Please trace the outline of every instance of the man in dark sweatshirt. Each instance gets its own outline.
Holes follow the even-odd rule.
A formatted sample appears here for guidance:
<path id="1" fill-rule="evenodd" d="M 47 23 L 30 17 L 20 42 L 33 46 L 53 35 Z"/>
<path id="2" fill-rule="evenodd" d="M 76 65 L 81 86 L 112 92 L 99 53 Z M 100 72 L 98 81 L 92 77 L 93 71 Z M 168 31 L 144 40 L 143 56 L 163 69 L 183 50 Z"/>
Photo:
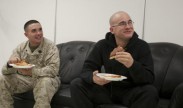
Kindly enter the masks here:
<path id="1" fill-rule="evenodd" d="M 133 27 L 133 21 L 127 13 L 123 11 L 115 12 L 111 17 L 109 21 L 110 25 L 110 32 L 107 33 L 105 39 L 98 41 L 89 55 L 84 64 L 83 68 L 82 73 L 79 78 L 74 79 L 71 84 L 71 95 L 74 106 L 74 108 L 94 108 L 101 104 L 108 104 L 117 103 L 122 104 L 130 108 L 156 108 L 158 101 L 158 93 L 156 89 L 152 84 L 155 78 L 153 71 L 153 65 L 152 56 L 148 44 L 144 41 L 138 38 L 138 36 Z M 127 77 L 128 78 L 121 81 L 108 80 L 99 76 L 102 67 L 103 65 L 106 73 L 115 74 Z"/>

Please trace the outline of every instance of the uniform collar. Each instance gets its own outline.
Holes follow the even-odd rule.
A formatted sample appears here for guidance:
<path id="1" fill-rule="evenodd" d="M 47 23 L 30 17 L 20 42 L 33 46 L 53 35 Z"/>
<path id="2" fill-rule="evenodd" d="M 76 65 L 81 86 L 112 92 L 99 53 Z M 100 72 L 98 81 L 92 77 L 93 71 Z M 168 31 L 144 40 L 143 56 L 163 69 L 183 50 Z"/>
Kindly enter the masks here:
<path id="1" fill-rule="evenodd" d="M 26 46 L 25 50 L 27 53 L 35 55 L 43 53 L 42 52 L 44 41 L 44 37 L 43 40 L 42 39 L 40 46 L 39 44 L 38 48 L 36 48 L 34 52 L 31 52 L 31 50 L 29 46 L 30 42 L 28 41 L 26 42 Z"/>

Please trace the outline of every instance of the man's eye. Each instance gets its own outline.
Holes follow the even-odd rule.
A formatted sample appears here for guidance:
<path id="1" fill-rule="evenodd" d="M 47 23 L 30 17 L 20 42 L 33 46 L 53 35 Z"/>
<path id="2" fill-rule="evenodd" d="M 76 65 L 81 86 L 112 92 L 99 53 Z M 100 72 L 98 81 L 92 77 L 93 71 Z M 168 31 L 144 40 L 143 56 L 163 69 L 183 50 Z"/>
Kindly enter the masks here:
<path id="1" fill-rule="evenodd" d="M 132 24 L 132 21 L 129 21 L 128 24 Z"/>
<path id="2" fill-rule="evenodd" d="M 39 31 L 42 31 L 42 28 L 40 28 Z"/>
<path id="3" fill-rule="evenodd" d="M 120 25 L 126 25 L 126 22 L 122 22 L 120 23 L 118 24 Z"/>
<path id="4" fill-rule="evenodd" d="M 37 31 L 34 29 L 31 31 L 34 33 Z"/>

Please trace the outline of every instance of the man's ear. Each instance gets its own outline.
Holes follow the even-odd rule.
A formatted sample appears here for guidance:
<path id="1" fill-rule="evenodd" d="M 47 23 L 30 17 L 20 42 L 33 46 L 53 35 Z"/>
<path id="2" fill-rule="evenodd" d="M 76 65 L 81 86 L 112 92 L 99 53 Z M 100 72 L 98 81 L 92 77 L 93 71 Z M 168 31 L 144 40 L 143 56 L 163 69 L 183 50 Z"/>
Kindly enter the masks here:
<path id="1" fill-rule="evenodd" d="M 25 31 L 24 35 L 27 37 L 27 33 Z"/>
<path id="2" fill-rule="evenodd" d="M 113 35 L 113 27 L 110 27 L 110 31 Z"/>

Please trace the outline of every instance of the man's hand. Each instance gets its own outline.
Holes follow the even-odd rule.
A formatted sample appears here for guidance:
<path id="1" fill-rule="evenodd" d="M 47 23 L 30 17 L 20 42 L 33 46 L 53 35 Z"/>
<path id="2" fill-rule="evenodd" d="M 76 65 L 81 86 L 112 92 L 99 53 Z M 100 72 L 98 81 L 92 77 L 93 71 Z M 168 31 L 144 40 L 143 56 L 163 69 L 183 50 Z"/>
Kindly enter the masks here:
<path id="1" fill-rule="evenodd" d="M 119 47 L 114 48 L 112 52 L 110 53 L 110 57 L 111 57 L 115 56 L 117 52 L 125 51 L 122 47 L 118 46 Z"/>
<path id="2" fill-rule="evenodd" d="M 110 54 L 110 58 L 113 59 L 113 58 L 119 62 L 121 63 L 128 68 L 131 67 L 134 61 L 130 53 L 124 51 L 126 50 L 124 49 L 120 46 L 118 46 L 118 47 L 113 49 L 113 50 Z"/>
<path id="3" fill-rule="evenodd" d="M 103 78 L 98 77 L 96 74 L 98 73 L 98 70 L 97 70 L 93 72 L 93 82 L 97 84 L 102 86 L 103 85 L 107 84 L 108 83 L 112 81 L 109 81 Z"/>
<path id="4" fill-rule="evenodd" d="M 20 58 L 16 57 L 12 57 L 8 60 L 8 64 L 13 64 L 17 63 L 21 61 Z"/>
<path id="5" fill-rule="evenodd" d="M 131 67 L 134 61 L 134 60 L 131 55 L 130 53 L 122 51 L 118 52 L 116 52 L 116 54 L 115 59 L 124 65 L 128 68 Z"/>

